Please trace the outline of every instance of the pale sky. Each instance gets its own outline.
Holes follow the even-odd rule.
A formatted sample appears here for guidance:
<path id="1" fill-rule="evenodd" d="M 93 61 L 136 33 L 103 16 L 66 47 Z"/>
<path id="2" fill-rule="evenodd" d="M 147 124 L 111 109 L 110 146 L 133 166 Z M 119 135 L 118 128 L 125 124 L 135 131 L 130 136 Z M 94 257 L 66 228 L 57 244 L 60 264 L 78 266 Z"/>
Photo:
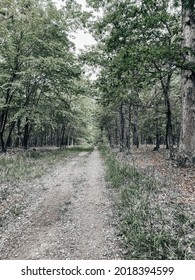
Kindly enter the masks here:
<path id="1" fill-rule="evenodd" d="M 84 0 L 76 0 L 78 3 L 82 5 L 85 10 L 86 8 L 86 1 Z"/>

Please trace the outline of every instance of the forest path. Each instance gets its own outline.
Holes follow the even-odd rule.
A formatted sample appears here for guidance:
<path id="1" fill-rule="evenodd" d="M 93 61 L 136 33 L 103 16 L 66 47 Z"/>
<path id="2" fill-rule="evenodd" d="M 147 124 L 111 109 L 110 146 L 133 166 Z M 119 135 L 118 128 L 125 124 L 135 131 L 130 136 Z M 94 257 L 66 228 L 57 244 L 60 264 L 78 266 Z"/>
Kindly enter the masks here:
<path id="1" fill-rule="evenodd" d="M 32 181 L 30 190 L 26 198 L 26 206 L 18 219 L 9 224 L 0 237 L 0 259 L 119 259 L 120 255 L 119 242 L 116 233 L 112 201 L 110 191 L 106 186 L 105 177 L 104 165 L 97 149 L 91 153 L 87 152 L 82 152 L 76 156 L 67 160 L 62 161 L 54 166 L 51 173 L 43 175 L 36 183 Z"/>

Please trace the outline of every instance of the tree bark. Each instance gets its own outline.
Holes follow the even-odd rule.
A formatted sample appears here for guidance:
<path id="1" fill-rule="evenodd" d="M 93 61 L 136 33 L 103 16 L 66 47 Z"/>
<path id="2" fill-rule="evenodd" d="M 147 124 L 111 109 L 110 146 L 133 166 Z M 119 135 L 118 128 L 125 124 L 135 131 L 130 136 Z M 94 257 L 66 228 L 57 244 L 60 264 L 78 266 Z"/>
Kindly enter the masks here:
<path id="1" fill-rule="evenodd" d="M 121 102 L 119 109 L 119 117 L 120 133 L 120 151 L 123 151 L 124 149 L 125 132 L 125 121 L 123 109 L 123 103 Z"/>
<path id="2" fill-rule="evenodd" d="M 17 123 L 17 138 L 16 136 L 15 146 L 19 148 L 22 142 L 22 138 L 21 125 L 21 120 L 22 119 L 18 118 Z"/>
<path id="3" fill-rule="evenodd" d="M 65 136 L 65 131 L 66 127 L 65 124 L 63 124 L 61 130 L 61 135 L 60 148 L 62 148 L 64 146 L 65 142 L 64 140 Z"/>
<path id="4" fill-rule="evenodd" d="M 161 83 L 164 95 L 165 100 L 166 112 L 166 140 L 165 138 L 166 144 L 166 148 L 169 149 L 170 153 L 170 157 L 172 158 L 173 154 L 173 137 L 172 120 L 172 114 L 170 98 L 170 85 L 172 73 L 171 71 L 167 76 L 165 82 L 162 78 L 161 81 Z"/>
<path id="5" fill-rule="evenodd" d="M 130 141 L 131 133 L 131 104 L 128 104 L 127 115 L 128 113 L 128 125 L 126 135 L 126 146 L 128 150 L 128 152 L 130 151 L 130 147 L 131 145 Z"/>
<path id="6" fill-rule="evenodd" d="M 182 113 L 181 132 L 179 150 L 180 157 L 184 158 L 183 159 L 183 164 L 189 163 L 190 164 L 195 164 L 195 70 L 185 70 L 189 65 L 189 69 L 191 69 L 190 65 L 195 65 L 195 57 L 194 53 L 195 47 L 195 9 L 194 5 L 195 5 L 193 0 L 182 0 L 182 17 L 183 39 L 183 46 L 187 49 L 185 53 L 185 69 L 182 70 Z"/>
<path id="7" fill-rule="evenodd" d="M 9 147 L 11 147 L 12 139 L 12 133 L 15 127 L 16 121 L 13 121 L 11 124 L 10 128 L 6 142 L 6 148 Z"/>
<path id="8" fill-rule="evenodd" d="M 6 127 L 8 117 L 9 107 L 10 102 L 12 97 L 10 99 L 10 95 L 11 87 L 8 91 L 7 89 L 7 94 L 5 106 L 8 108 L 2 110 L 1 116 L 0 119 L 1 117 L 0 128 L 0 141 L 2 149 L 2 152 L 6 152 L 6 144 L 4 139 L 4 135 Z"/>
<path id="9" fill-rule="evenodd" d="M 160 136 L 159 127 L 159 123 L 158 108 L 158 104 L 156 104 L 156 109 L 155 107 L 156 115 L 156 119 L 155 117 L 156 126 L 155 124 L 156 128 L 156 144 L 154 148 L 154 150 L 157 150 L 157 152 L 160 147 Z"/>
<path id="10" fill-rule="evenodd" d="M 119 136 L 118 138 L 119 133 L 118 124 L 117 118 L 116 117 L 115 124 L 115 138 L 114 136 L 115 140 L 115 145 L 118 146 L 119 142 Z"/>
<path id="11" fill-rule="evenodd" d="M 134 120 L 133 127 L 133 145 L 135 145 L 138 149 L 139 147 L 139 141 L 138 126 L 138 107 L 139 106 L 135 105 L 133 107 Z"/>
<path id="12" fill-rule="evenodd" d="M 112 134 L 109 128 L 109 126 L 110 125 L 106 124 L 106 128 L 109 142 L 110 147 L 113 148 L 114 147 L 112 139 Z"/>
<path id="13" fill-rule="evenodd" d="M 2 152 L 6 152 L 6 144 L 4 138 L 5 129 L 7 124 L 8 115 L 10 110 L 10 106 L 14 93 L 14 91 L 12 91 L 13 84 L 14 82 L 17 78 L 17 74 L 16 74 L 20 67 L 19 58 L 19 54 L 17 54 L 14 60 L 15 62 L 15 63 L 12 75 L 11 75 L 8 89 L 6 90 L 4 107 L 1 113 L 0 120 L 0 144 L 2 148 Z M 19 52 L 19 49 L 18 50 Z"/>
<path id="14" fill-rule="evenodd" d="M 26 151 L 28 148 L 28 141 L 29 143 L 30 132 L 32 127 L 29 123 L 29 120 L 27 116 L 26 118 L 26 123 L 24 127 L 23 143 L 23 147 Z"/>

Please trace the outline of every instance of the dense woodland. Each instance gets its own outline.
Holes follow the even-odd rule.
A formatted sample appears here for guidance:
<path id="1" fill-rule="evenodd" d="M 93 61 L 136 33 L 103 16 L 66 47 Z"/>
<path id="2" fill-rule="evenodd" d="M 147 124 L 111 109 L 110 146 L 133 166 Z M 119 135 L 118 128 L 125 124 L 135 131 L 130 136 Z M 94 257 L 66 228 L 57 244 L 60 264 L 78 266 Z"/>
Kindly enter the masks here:
<path id="1" fill-rule="evenodd" d="M 4 153 L 10 147 L 22 147 L 26 149 L 30 146 L 35 146 L 52 145 L 63 146 L 73 144 L 82 144 L 82 139 L 90 142 L 91 117 L 93 105 L 90 100 L 88 92 L 90 87 L 88 86 L 87 81 L 83 78 L 81 64 L 74 51 L 74 45 L 68 37 L 75 30 L 82 20 L 82 16 L 75 5 L 69 3 L 61 10 L 57 9 L 55 5 L 50 1 L 24 1 L 6 0 L 0 2 L 0 15 L 1 19 L 0 32 L 1 41 L 0 58 L 0 85 L 1 89 L 0 98 L 0 138 L 1 148 Z"/>
<path id="2" fill-rule="evenodd" d="M 81 12 L 81 7 L 74 1 L 65 1 L 63 8 L 57 9 L 54 3 L 49 0 L 42 1 L 34 0 L 1 0 L 0 5 L 0 140 L 2 153 L 11 148 L 22 147 L 26 149 L 31 146 L 55 145 L 60 147 L 74 144 L 93 143 L 106 138 L 111 146 L 119 146 L 121 150 L 130 150 L 133 144 L 139 148 L 139 144 L 153 144 L 156 151 L 162 145 L 169 149 L 171 158 L 175 158 L 182 165 L 195 163 L 195 7 L 194 0 L 142 0 L 138 1 L 130 0 L 90 0 L 86 1 L 91 9 L 87 12 Z M 97 45 L 90 48 L 78 56 L 75 52 L 75 47 L 71 40 L 71 34 L 82 26 L 92 34 L 97 41 Z M 96 80 L 92 81 L 85 76 L 85 65 L 94 67 L 96 74 Z M 100 133 L 94 132 L 98 126 Z"/>

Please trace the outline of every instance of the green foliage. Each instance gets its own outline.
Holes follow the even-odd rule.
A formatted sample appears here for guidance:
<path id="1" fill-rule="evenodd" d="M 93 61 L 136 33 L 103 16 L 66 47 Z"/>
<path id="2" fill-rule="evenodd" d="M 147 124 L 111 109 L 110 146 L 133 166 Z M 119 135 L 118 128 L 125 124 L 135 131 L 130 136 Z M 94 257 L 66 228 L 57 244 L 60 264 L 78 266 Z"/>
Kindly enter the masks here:
<path id="1" fill-rule="evenodd" d="M 51 135 L 50 145 L 58 145 L 63 146 L 68 144 L 66 138 L 72 138 L 75 143 L 77 138 L 87 138 L 83 134 L 82 127 L 86 128 L 88 120 L 81 112 L 80 104 L 83 97 L 88 94 L 88 85 L 81 75 L 82 71 L 80 62 L 74 53 L 74 45 L 69 38 L 69 34 L 77 28 L 82 20 L 82 14 L 78 6 L 75 1 L 67 1 L 63 8 L 58 10 L 50 0 L 44 2 L 32 0 L 27 5 L 25 1 L 13 1 L 5 0 L 0 2 L 0 10 L 6 11 L 0 14 L 1 19 L 0 34 L 1 45 L 0 48 L 0 68 L 1 72 L 0 79 L 0 115 L 1 121 L 0 125 L 2 149 L 5 141 L 5 147 L 10 145 L 11 141 L 12 146 L 20 144 L 26 148 L 32 138 L 31 145 L 35 142 L 39 145 L 44 144 L 42 138 L 49 138 L 48 134 L 59 134 L 55 142 Z M 88 112 L 87 105 L 82 104 L 82 111 Z"/>
<path id="2" fill-rule="evenodd" d="M 180 14 L 171 1 L 153 1 L 145 0 L 140 2 L 132 1 L 93 1 L 88 1 L 90 6 L 96 9 L 102 7 L 103 12 L 102 17 L 91 22 L 91 30 L 98 43 L 96 48 L 93 47 L 88 54 L 83 55 L 85 61 L 92 65 L 99 65 L 98 77 L 95 85 L 99 90 L 99 102 L 103 107 L 101 120 L 104 119 L 103 129 L 113 138 L 119 142 L 116 138 L 115 128 L 117 123 L 118 136 L 123 129 L 119 121 L 118 112 L 118 107 L 121 103 L 125 106 L 138 106 L 139 110 L 139 135 L 142 135 L 145 143 L 148 137 L 154 140 L 156 132 L 156 126 L 155 122 L 159 118 L 160 135 L 162 140 L 166 138 L 165 134 L 168 115 L 166 111 L 168 107 L 167 102 L 174 106 L 174 115 L 172 121 L 177 140 L 179 136 L 178 114 L 180 109 L 179 102 L 179 96 L 172 101 L 172 86 L 178 78 L 180 74 L 175 70 L 182 65 L 183 50 L 181 44 L 181 35 Z M 132 133 L 135 126 L 132 120 L 130 127 Z M 167 78 L 171 75 L 175 77 L 170 82 Z M 106 116 L 108 106 L 112 111 Z M 115 127 L 108 132 L 108 127 L 112 127 L 115 122 Z M 159 114 L 154 108 L 159 105 Z M 150 92 L 156 92 L 155 88 L 158 88 L 156 96 Z M 124 113 L 124 119 L 128 121 L 128 116 Z M 133 112 L 130 118 L 134 118 Z M 102 127 L 102 120 L 99 126 Z M 170 84 L 165 84 L 168 80 Z M 111 116 L 114 116 L 111 121 Z"/>

